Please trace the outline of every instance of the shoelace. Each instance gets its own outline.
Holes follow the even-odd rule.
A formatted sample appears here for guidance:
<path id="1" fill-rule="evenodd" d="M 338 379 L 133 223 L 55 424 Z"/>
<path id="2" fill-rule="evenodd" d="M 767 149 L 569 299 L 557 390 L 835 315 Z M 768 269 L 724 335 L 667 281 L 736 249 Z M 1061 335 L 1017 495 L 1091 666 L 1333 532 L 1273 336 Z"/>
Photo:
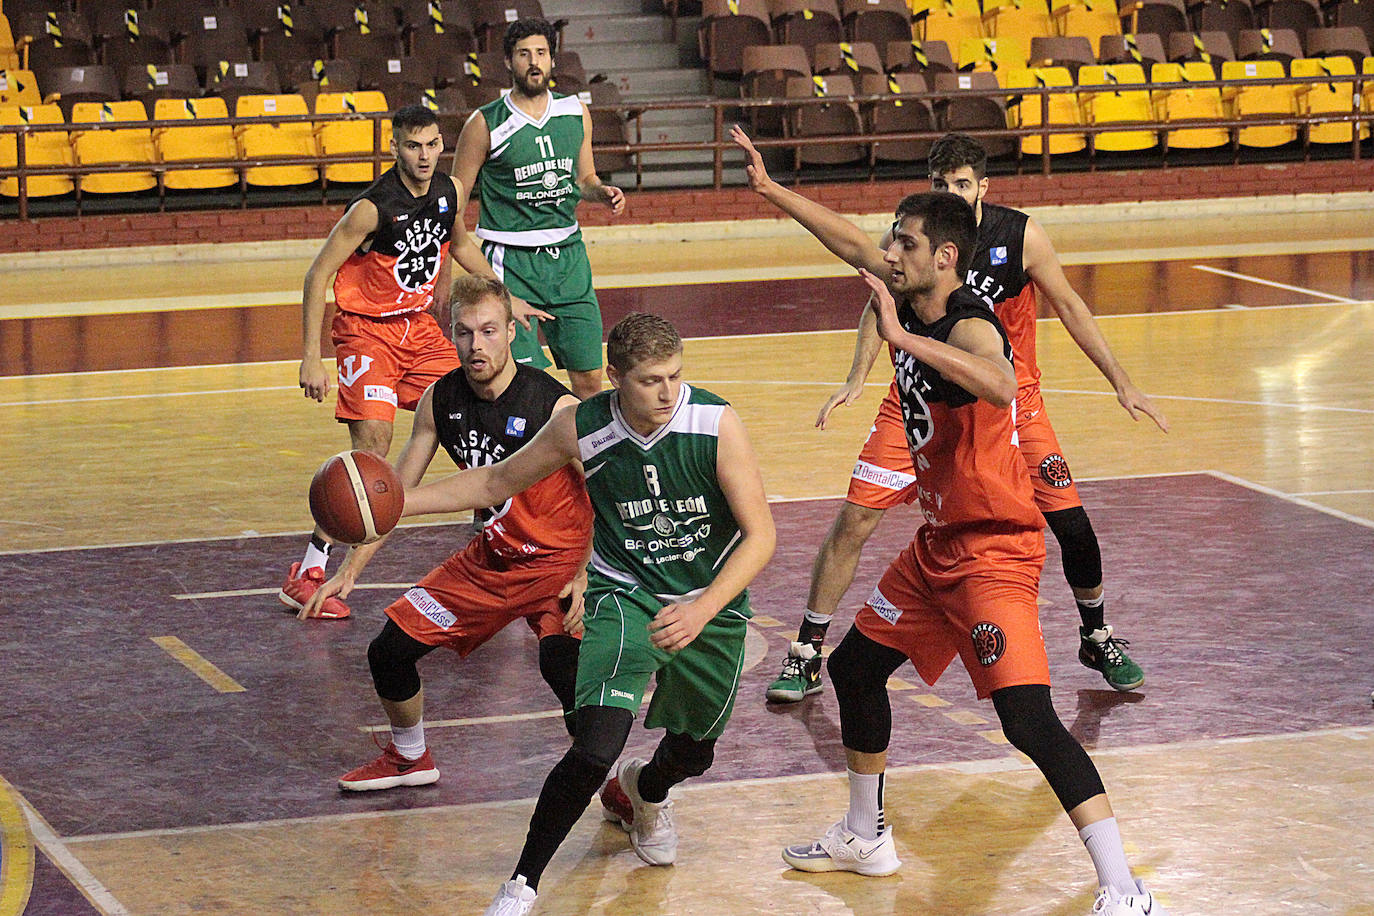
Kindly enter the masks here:
<path id="1" fill-rule="evenodd" d="M 807 680 L 807 670 L 808 660 L 797 655 L 789 655 L 784 663 L 782 671 L 782 678 L 789 678 L 795 677 L 803 680 Z"/>
<path id="2" fill-rule="evenodd" d="M 1106 641 L 1100 644 L 1104 655 L 1108 662 L 1113 665 L 1121 665 L 1125 663 L 1125 659 L 1121 647 L 1128 647 L 1130 644 L 1128 640 L 1114 637 L 1109 637 Z"/>

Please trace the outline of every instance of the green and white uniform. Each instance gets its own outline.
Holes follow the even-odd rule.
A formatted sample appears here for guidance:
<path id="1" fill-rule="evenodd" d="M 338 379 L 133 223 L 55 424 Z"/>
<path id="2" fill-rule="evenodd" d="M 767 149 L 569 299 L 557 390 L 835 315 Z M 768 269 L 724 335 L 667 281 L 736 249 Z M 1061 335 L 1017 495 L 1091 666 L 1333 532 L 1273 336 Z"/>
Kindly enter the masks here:
<path id="1" fill-rule="evenodd" d="M 645 723 L 698 739 L 719 737 L 730 717 L 743 665 L 749 607 L 747 590 L 732 598 L 693 642 L 676 654 L 654 647 L 647 627 L 662 606 L 695 598 L 711 583 L 743 536 L 718 482 L 716 465 L 719 423 L 728 403 L 711 393 L 683 384 L 672 420 L 645 439 L 622 418 L 616 393 L 606 390 L 577 407 L 576 422 L 580 456 L 594 512 L 593 549 L 585 598 L 585 630 L 579 657 L 576 706 L 615 706 L 637 712 L 651 675 L 657 673 L 657 684 Z"/>
<path id="2" fill-rule="evenodd" d="M 576 97 L 549 93 L 549 105 L 542 120 L 536 120 L 518 109 L 507 94 L 479 109 L 490 133 L 489 153 L 476 181 L 480 208 L 476 234 L 482 242 L 482 250 L 496 274 L 517 297 L 556 315 L 557 321 L 541 323 L 558 366 L 583 372 L 602 366 L 602 324 L 590 268 L 575 211 L 581 192 L 577 180 L 577 159 L 584 139 L 583 106 Z M 539 346 L 537 333 L 518 326 L 512 349 L 518 362 L 545 368 L 550 365 Z"/>

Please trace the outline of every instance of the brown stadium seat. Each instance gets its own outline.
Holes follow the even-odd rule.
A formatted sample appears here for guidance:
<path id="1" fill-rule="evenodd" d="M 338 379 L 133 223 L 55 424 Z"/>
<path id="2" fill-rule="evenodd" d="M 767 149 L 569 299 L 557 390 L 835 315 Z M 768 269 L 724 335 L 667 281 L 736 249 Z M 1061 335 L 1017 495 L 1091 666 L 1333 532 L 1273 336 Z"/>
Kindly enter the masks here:
<path id="1" fill-rule="evenodd" d="M 810 78 L 811 70 L 806 51 L 801 45 L 763 45 L 746 48 L 743 53 L 741 91 L 745 98 L 780 98 L 787 96 L 787 80 L 792 77 Z M 785 109 L 781 106 L 747 108 L 752 133 L 774 136 L 782 135 Z"/>
<path id="2" fill-rule="evenodd" d="M 399 5 L 400 20 L 407 53 L 412 56 L 425 56 L 435 59 L 446 56 L 464 55 L 477 49 L 470 12 L 467 5 L 460 0 L 403 0 Z"/>
<path id="3" fill-rule="evenodd" d="M 180 36 L 177 46 L 177 56 L 182 62 L 189 63 L 204 71 L 221 61 L 246 61 L 254 59 L 248 36 L 248 30 L 239 14 L 230 7 L 208 7 L 198 4 L 186 4 L 177 15 L 173 26 Z"/>
<path id="4" fill-rule="evenodd" d="M 1138 35 L 1145 33 L 1152 33 L 1158 36 L 1162 43 L 1170 33 L 1191 31 L 1184 0 L 1131 0 L 1130 4 L 1123 3 L 1120 11 L 1123 21 L 1122 33 Z"/>
<path id="5" fill-rule="evenodd" d="M 66 117 L 70 120 L 73 105 L 79 102 L 94 102 L 115 101 L 121 99 L 121 86 L 116 74 L 108 67 L 96 65 L 50 68 L 36 74 L 42 95 L 47 102 L 56 102 L 62 109 Z"/>
<path id="6" fill-rule="evenodd" d="M 202 95 L 203 91 L 194 67 L 188 64 L 131 64 L 124 69 L 120 88 L 124 97 L 142 101 L 147 109 L 152 109 L 156 100 L 164 98 L 188 98 Z"/>
<path id="7" fill-rule="evenodd" d="M 89 65 L 95 63 L 94 40 L 89 24 L 83 14 L 66 10 L 32 11 L 20 13 L 11 23 L 17 50 L 25 67 L 36 72 L 56 67 Z"/>
<path id="8" fill-rule="evenodd" d="M 300 94 L 306 98 L 308 104 L 321 92 L 342 92 L 358 90 L 358 78 L 357 67 L 352 61 L 318 59 L 313 61 L 303 60 L 294 60 L 281 63 L 278 67 L 281 78 L 282 91 Z"/>
<path id="9" fill-rule="evenodd" d="M 879 56 L 876 46 L 868 42 L 842 42 L 833 44 L 825 43 L 816 45 L 813 52 L 812 71 L 816 74 L 844 74 L 857 82 L 863 74 L 882 74 L 884 70 L 883 62 Z"/>
<path id="10" fill-rule="evenodd" d="M 1214 31 L 1198 33 L 1174 33 L 1169 36 L 1166 43 L 1166 58 L 1171 62 L 1203 61 L 1217 66 L 1221 63 L 1236 60 L 1236 54 L 1229 36 L 1224 32 Z"/>
<path id="11" fill-rule="evenodd" d="M 214 95 L 224 99 L 228 108 L 233 110 L 239 97 L 243 95 L 274 95 L 282 92 L 280 77 L 275 63 L 264 61 L 220 61 L 210 65 L 206 80 L 207 95 Z"/>
<path id="12" fill-rule="evenodd" d="M 1147 32 L 1139 34 L 1105 35 L 1100 39 L 1098 58 L 1100 64 L 1128 63 L 1136 63 L 1146 68 L 1158 63 L 1167 62 L 1167 57 L 1162 39 L 1156 34 Z"/>
<path id="13" fill-rule="evenodd" d="M 882 141 L 882 135 L 936 130 L 933 109 L 928 101 L 893 99 L 874 103 L 867 112 L 870 130 L 875 137 L 870 149 L 870 164 L 893 162 L 925 162 L 933 140 Z M 865 95 L 898 95 L 926 93 L 928 89 L 925 79 L 920 73 L 864 74 L 861 79 L 861 92 Z"/>
<path id="14" fill-rule="evenodd" d="M 462 59 L 450 59 L 440 62 L 435 78 L 437 86 L 457 85 L 474 108 L 498 98 L 503 91 L 511 87 L 511 77 L 502 54 L 498 52 L 472 52 Z"/>
<path id="15" fill-rule="evenodd" d="M 1314 29 L 1308 32 L 1307 55 L 1311 57 L 1326 57 L 1340 55 L 1350 57 L 1357 66 L 1366 58 L 1370 56 L 1370 45 L 1362 30 L 1352 27 L 1332 27 L 1334 28 Z"/>
<path id="16" fill-rule="evenodd" d="M 589 78 L 578 54 L 572 51 L 561 51 L 554 54 L 553 62 L 554 66 L 551 76 L 550 88 L 561 94 L 575 95 L 587 89 L 589 82 Z"/>
<path id="17" fill-rule="evenodd" d="M 1290 29 L 1266 29 L 1247 30 L 1240 32 L 1236 46 L 1237 59 L 1244 60 L 1271 59 L 1287 62 L 1304 56 L 1301 41 L 1297 33 Z"/>
<path id="18" fill-rule="evenodd" d="M 228 125 L 197 125 L 193 126 L 160 126 L 153 129 L 153 136 L 160 160 L 164 163 L 208 159 L 237 159 L 237 148 L 232 127 Z M 156 122 L 176 122 L 228 118 L 228 108 L 222 98 L 164 98 L 154 102 L 153 115 Z M 164 187 L 174 190 L 224 188 L 236 186 L 239 182 L 238 172 L 232 168 L 169 169 L 164 176 Z"/>
<path id="19" fill-rule="evenodd" d="M 551 18 L 546 16 L 538 0 L 479 0 L 469 5 L 479 47 L 488 51 L 502 51 L 505 31 L 511 21 L 527 18 Z M 568 20 L 562 19 L 549 19 L 558 32 L 557 46 L 549 49 L 556 52 L 562 44 L 562 30 Z"/>
<path id="20" fill-rule="evenodd" d="M 28 133 L 24 135 L 26 165 L 32 166 L 75 166 L 75 157 L 70 138 L 66 131 Z M 24 124 L 65 124 L 61 109 L 55 104 L 37 105 L 0 105 L 0 126 L 16 126 Z M 71 193 L 74 188 L 72 177 L 62 174 L 31 176 L 27 179 L 25 191 L 29 197 L 51 197 Z M 13 133 L 0 134 L 0 169 L 17 167 L 17 135 Z M 0 178 L 0 196 L 17 197 L 19 192 L 18 179 L 14 177 Z"/>
<path id="21" fill-rule="evenodd" d="M 1297 33 L 1301 46 L 1306 47 L 1306 34 L 1310 29 L 1322 27 L 1325 21 L 1319 0 L 1273 0 L 1264 9 L 1268 19 L 1263 23 L 1271 29 L 1290 29 Z"/>
<path id="22" fill-rule="evenodd" d="M 848 76 L 834 75 L 829 77 L 815 76 L 810 78 L 792 77 L 787 80 L 787 96 L 794 99 L 838 97 L 834 103 L 797 105 L 788 112 L 789 136 L 796 138 L 819 137 L 859 137 L 864 131 L 857 106 L 846 99 L 856 94 L 855 85 Z M 798 147 L 794 150 L 794 167 L 798 169 L 807 164 L 832 165 L 853 163 L 867 158 L 867 148 L 859 142 Z"/>
<path id="23" fill-rule="evenodd" d="M 1254 11 L 1249 0 L 1205 0 L 1192 7 L 1191 11 L 1194 30 L 1199 32 L 1220 31 L 1227 33 L 1234 46 L 1241 31 L 1254 28 L 1256 23 Z"/>
<path id="24" fill-rule="evenodd" d="M 597 150 L 597 145 L 628 143 L 630 139 L 629 122 L 640 115 L 637 111 L 619 112 L 611 110 L 592 110 L 591 114 L 593 137 L 593 152 L 595 169 L 598 174 L 604 176 L 614 173 L 633 170 L 635 166 L 634 156 L 629 153 L 601 152 Z M 617 87 L 609 81 L 601 81 L 591 84 L 588 89 L 589 99 L 588 104 L 593 106 L 622 104 L 623 100 Z"/>
<path id="25" fill-rule="evenodd" d="M 700 55 L 707 63 L 708 73 L 713 80 L 715 76 L 737 77 L 742 73 L 744 48 L 770 44 L 772 36 L 767 7 L 763 0 L 703 0 L 702 16 L 698 29 L 698 46 Z"/>
<path id="26" fill-rule="evenodd" d="M 418 102 L 436 113 L 446 152 L 451 152 L 456 149 L 457 139 L 463 124 L 472 107 L 469 103 L 461 87 L 452 86 L 444 88 L 424 90 Z M 393 104 L 392 111 L 401 106 Z"/>
<path id="27" fill-rule="evenodd" d="M 780 44 L 800 45 L 810 51 L 817 45 L 823 43 L 837 43 L 844 40 L 839 8 L 836 0 L 768 0 L 768 9 L 776 41 Z"/>
<path id="28" fill-rule="evenodd" d="M 1005 129 L 1008 125 L 1005 94 L 980 97 L 959 97 L 935 103 L 944 130 L 972 133 L 982 129 Z M 947 74 L 941 73 L 934 75 L 933 89 L 937 92 L 956 92 L 994 90 L 1002 88 L 997 75 L 989 71 Z M 1017 147 L 1015 138 L 998 138 L 980 137 L 979 141 L 993 158 L 1015 154 Z"/>
<path id="29" fill-rule="evenodd" d="M 174 62 L 172 25 L 164 10 L 133 8 L 132 4 L 124 3 L 115 5 L 97 7 L 93 20 L 92 29 L 102 63 L 121 75 L 130 64 L 153 64 L 166 65 Z"/>
<path id="30" fill-rule="evenodd" d="M 910 41 L 891 41 L 881 48 L 885 72 L 908 72 L 927 75 L 934 72 L 955 72 L 956 66 L 947 43 L 940 40 L 925 40 L 914 38 Z"/>
<path id="31" fill-rule="evenodd" d="M 324 37 L 324 29 L 309 4 L 290 0 L 274 3 L 270 0 L 263 0 L 267 5 L 255 16 L 250 31 L 258 59 L 279 62 L 295 60 L 313 60 L 328 57 L 328 44 Z"/>
<path id="32" fill-rule="evenodd" d="M 1332 24 L 1336 27 L 1349 27 L 1358 28 L 1364 33 L 1366 44 L 1374 46 L 1374 4 L 1367 0 L 1341 0 L 1336 4 Z"/>
<path id="33" fill-rule="evenodd" d="M 394 6 L 374 0 L 310 0 L 310 6 L 324 28 L 324 35 L 332 57 L 337 59 L 384 58 L 401 56 L 403 51 L 402 37 Z"/>
<path id="34" fill-rule="evenodd" d="M 912 13 L 904 0 L 841 0 L 840 7 L 843 24 L 850 41 L 867 41 L 879 47 L 893 40 L 910 40 L 912 33 Z"/>
<path id="35" fill-rule="evenodd" d="M 1087 37 L 1079 35 L 1066 37 L 1060 36 L 1035 38 L 1030 42 L 1030 67 L 1043 67 L 1047 66 L 1064 67 L 1072 74 L 1076 75 L 1081 66 L 1098 63 Z"/>
<path id="36" fill-rule="evenodd" d="M 150 128 L 146 126 L 108 130 L 81 128 L 82 124 L 148 121 L 146 110 L 141 102 L 135 101 L 77 103 L 73 109 L 71 134 L 77 163 L 81 165 L 153 165 L 157 160 Z M 134 170 L 82 175 L 78 182 L 81 193 L 117 194 L 141 192 L 155 187 L 158 182 L 151 171 Z"/>
<path id="37" fill-rule="evenodd" d="M 396 95 L 417 98 L 424 89 L 436 87 L 433 62 L 422 58 L 407 57 L 380 59 L 362 59 L 358 61 L 359 88 L 364 89 L 375 89 L 384 93 L 389 99 Z"/>

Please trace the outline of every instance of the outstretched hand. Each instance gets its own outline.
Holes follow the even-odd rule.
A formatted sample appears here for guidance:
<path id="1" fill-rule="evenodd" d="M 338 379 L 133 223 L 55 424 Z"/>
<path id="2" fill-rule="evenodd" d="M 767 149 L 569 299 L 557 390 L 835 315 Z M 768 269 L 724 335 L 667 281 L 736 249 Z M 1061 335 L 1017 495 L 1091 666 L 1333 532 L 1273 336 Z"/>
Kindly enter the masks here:
<path id="1" fill-rule="evenodd" d="M 766 170 L 760 153 L 740 126 L 736 124 L 731 127 L 729 138 L 745 151 L 747 160 L 746 168 L 750 189 L 761 193 L 772 181 Z"/>
<path id="2" fill-rule="evenodd" d="M 896 338 L 905 332 L 898 321 L 895 300 L 885 281 L 866 269 L 860 268 L 858 272 L 860 276 L 873 293 L 874 313 L 877 320 L 878 333 L 884 341 L 895 344 Z"/>
<path id="3" fill-rule="evenodd" d="M 815 425 L 818 429 L 825 429 L 827 421 L 831 413 L 836 407 L 849 405 L 861 396 L 865 384 L 863 380 L 847 380 L 844 384 L 829 397 L 819 412 Z"/>

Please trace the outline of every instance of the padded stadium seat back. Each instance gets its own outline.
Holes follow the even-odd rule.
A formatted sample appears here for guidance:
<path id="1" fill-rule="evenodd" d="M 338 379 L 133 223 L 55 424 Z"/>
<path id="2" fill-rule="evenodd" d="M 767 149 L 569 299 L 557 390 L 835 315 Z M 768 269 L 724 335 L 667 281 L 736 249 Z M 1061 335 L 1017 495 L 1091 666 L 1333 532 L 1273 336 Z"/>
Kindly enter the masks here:
<path id="1" fill-rule="evenodd" d="M 589 79 L 579 55 L 571 50 L 554 53 L 553 71 L 550 77 L 550 87 L 553 91 L 567 95 L 575 95 L 587 88 Z"/>
<path id="2" fill-rule="evenodd" d="M 412 57 L 398 57 L 381 59 L 361 59 L 358 63 L 358 81 L 360 89 L 374 89 L 383 92 L 389 99 L 396 97 L 418 98 L 425 88 L 435 88 L 435 70 L 433 61 Z"/>
<path id="3" fill-rule="evenodd" d="M 959 97 L 935 103 L 946 131 L 973 132 L 982 129 L 1005 129 L 1009 124 L 1006 111 L 1006 93 Z M 937 92 L 979 92 L 1002 89 L 1001 83 L 996 74 L 989 72 L 966 72 L 949 74 L 939 73 L 934 75 L 933 89 Z M 1014 138 L 985 138 L 978 138 L 991 158 L 1015 154 L 1018 145 Z"/>
<path id="4" fill-rule="evenodd" d="M 1032 67 L 1054 66 L 1067 68 L 1071 74 L 1076 74 L 1081 66 L 1095 64 L 1097 61 L 1088 38 L 1081 36 L 1052 36 L 1032 39 L 1030 46 L 1030 63 Z"/>
<path id="5" fill-rule="evenodd" d="M 1334 16 L 1331 20 L 1332 26 L 1358 28 L 1364 33 L 1366 45 L 1374 46 L 1374 4 L 1366 0 L 1341 0 L 1335 7 Z"/>
<path id="6" fill-rule="evenodd" d="M 248 38 L 248 30 L 239 14 L 230 7 L 208 7 L 197 4 L 186 4 L 187 12 L 180 14 L 176 26 L 182 37 L 176 48 L 180 60 L 204 70 L 222 61 L 247 61 L 255 59 Z"/>
<path id="7" fill-rule="evenodd" d="M 1230 131 L 1223 125 L 1228 119 L 1220 88 L 1212 87 L 1195 88 L 1157 89 L 1151 94 L 1157 119 L 1168 121 L 1209 119 L 1218 122 L 1218 127 L 1188 128 L 1168 131 L 1166 139 L 1168 148 L 1195 149 L 1214 149 L 1230 144 Z M 1214 80 L 1216 75 L 1209 64 L 1200 62 L 1172 63 L 1155 63 L 1150 70 L 1151 84 L 1204 82 Z"/>
<path id="8" fill-rule="evenodd" d="M 1324 23 L 1324 17 L 1318 0 L 1274 0 L 1263 10 L 1268 14 L 1264 24 L 1271 29 L 1290 29 L 1297 33 L 1301 46 L 1305 47 L 1307 32 L 1311 29 L 1321 27 Z"/>
<path id="9" fill-rule="evenodd" d="M 194 67 L 188 64 L 130 64 L 122 71 L 121 86 L 122 95 L 127 98 L 133 98 L 143 102 L 146 108 L 152 107 L 158 98 L 187 98 L 201 95 L 203 91 Z"/>
<path id="10" fill-rule="evenodd" d="M 76 125 L 121 122 L 147 122 L 147 114 L 143 103 L 136 101 L 117 101 L 113 102 L 82 102 L 73 106 L 71 122 L 74 127 L 72 134 L 77 162 L 82 165 L 109 164 L 114 165 L 151 164 L 157 161 L 150 128 L 146 126 L 105 130 L 82 128 Z M 96 173 L 80 176 L 79 185 L 82 192 L 106 194 L 139 192 L 155 187 L 157 183 L 152 171 L 121 171 L 109 173 Z"/>
<path id="11" fill-rule="evenodd" d="M 1236 60 L 1235 49 L 1227 33 L 1216 31 L 1196 33 L 1174 33 L 1169 36 L 1166 45 L 1167 59 L 1172 62 L 1199 61 L 1211 63 L 1215 67 L 1218 63 Z"/>
<path id="12" fill-rule="evenodd" d="M 242 118 L 261 118 L 264 122 L 239 126 L 235 131 L 243 158 L 251 160 L 319 154 L 312 125 L 309 121 L 277 124 L 270 121 L 273 117 L 309 114 L 304 98 L 297 94 L 276 94 L 272 95 L 243 95 L 236 100 L 235 116 Z M 249 168 L 246 174 L 248 184 L 256 186 L 306 185 L 318 179 L 318 169 L 312 165 L 287 165 L 283 166 L 261 166 Z"/>
<path id="13" fill-rule="evenodd" d="M 832 44 L 816 44 L 813 54 L 813 72 L 819 74 L 845 74 L 857 82 L 864 73 L 880 74 L 884 72 L 883 62 L 879 56 L 876 46 L 867 42 L 843 42 Z"/>
<path id="14" fill-rule="evenodd" d="M 1058 93 L 1048 95 L 1048 119 L 1043 118 L 1044 105 L 1040 94 L 1016 92 L 1020 90 L 1047 87 L 1072 87 L 1074 83 L 1073 75 L 1066 67 L 1049 67 L 1009 69 L 1004 75 L 1004 84 L 1011 97 L 1008 103 L 1008 118 L 1010 126 L 1025 128 L 1037 127 L 1043 123 L 1055 126 L 1076 126 L 1084 123 L 1077 93 Z M 1054 134 L 1049 136 L 1049 153 L 1056 155 L 1080 152 L 1087 146 L 1084 134 Z M 1022 153 L 1029 155 L 1040 155 L 1043 149 L 1042 136 L 1027 136 L 1020 139 Z"/>
<path id="15" fill-rule="evenodd" d="M 857 105 L 840 99 L 856 94 L 855 83 L 847 76 L 838 74 L 833 76 L 792 77 L 787 80 L 787 97 L 795 99 L 838 97 L 836 102 L 824 104 L 797 105 L 789 111 L 789 134 L 794 137 L 857 137 L 864 132 Z M 797 147 L 794 158 L 797 165 L 812 164 L 830 165 L 852 163 L 867 157 L 865 148 L 857 142 L 853 143 Z"/>
<path id="16" fill-rule="evenodd" d="M 1307 55 L 1311 57 L 1325 57 L 1339 55 L 1347 56 L 1357 63 L 1370 56 L 1370 44 L 1362 30 L 1352 27 L 1332 27 L 1334 28 L 1314 29 L 1308 32 Z"/>
<path id="17" fill-rule="evenodd" d="M 855 42 L 866 41 L 878 46 L 894 40 L 910 40 L 912 33 L 912 13 L 904 0 L 841 0 L 840 7 L 842 20 L 848 39 Z"/>
<path id="18" fill-rule="evenodd" d="M 1297 32 L 1290 29 L 1265 29 L 1243 30 L 1239 35 L 1236 47 L 1237 59 L 1243 60 L 1270 59 L 1286 62 L 1304 56 L 1300 39 Z"/>
<path id="19" fill-rule="evenodd" d="M 922 74 L 929 74 L 935 72 L 955 72 L 956 66 L 946 42 L 937 40 L 928 42 L 915 37 L 911 42 L 891 41 L 881 48 L 884 72 L 908 72 Z"/>
<path id="20" fill-rule="evenodd" d="M 269 95 L 281 93 L 280 77 L 275 63 L 264 61 L 219 61 L 209 65 L 206 83 L 208 94 L 223 97 L 228 107 L 233 108 L 239 96 L 248 94 Z"/>
<path id="21" fill-rule="evenodd" d="M 764 45 L 745 48 L 742 59 L 741 95 L 746 98 L 781 98 L 787 95 L 787 79 L 795 77 L 809 78 L 812 72 L 806 49 L 799 45 Z M 780 105 L 752 107 L 747 109 L 753 133 L 776 136 L 782 133 L 786 109 Z"/>
<path id="22" fill-rule="evenodd" d="M 129 3 L 97 6 L 93 20 L 93 29 L 102 63 L 121 74 L 130 64 L 169 64 L 174 62 L 173 47 L 173 27 L 164 10 L 138 8 Z"/>
<path id="23" fill-rule="evenodd" d="M 306 98 L 308 105 L 319 92 L 338 92 L 353 91 L 358 88 L 358 77 L 357 68 L 353 61 L 316 59 L 312 60 L 289 61 L 279 64 L 278 69 L 281 76 L 282 91 L 300 94 Z"/>
<path id="24" fill-rule="evenodd" d="M 1205 0 L 1193 8 L 1194 25 L 1197 32 L 1220 31 L 1227 33 L 1234 45 L 1241 31 L 1255 28 L 1256 20 L 1254 12 L 1249 0 Z"/>
<path id="25" fill-rule="evenodd" d="M 706 61 L 710 74 L 733 77 L 742 73 L 744 49 L 751 46 L 770 44 L 772 38 L 770 21 L 764 0 L 703 0 L 702 16 L 698 29 L 698 44 L 700 56 Z"/>
<path id="26" fill-rule="evenodd" d="M 593 154 L 595 171 L 602 176 L 633 169 L 635 162 L 632 154 L 597 150 L 599 145 L 628 143 L 630 139 L 629 120 L 632 113 L 621 111 L 593 109 L 591 113 L 593 136 Z M 586 102 L 591 106 L 614 105 L 622 104 L 623 100 L 617 87 L 609 81 L 602 81 L 588 86 Z"/>
<path id="27" fill-rule="evenodd" d="M 1123 25 L 1123 32 L 1130 34 L 1152 33 L 1159 36 L 1162 42 L 1170 33 L 1191 31 L 1184 0 L 1133 0 L 1129 5 L 1123 4 L 1122 14 L 1129 13 L 1129 23 Z"/>
<path id="28" fill-rule="evenodd" d="M 202 125 L 198 126 L 160 126 L 153 129 L 154 141 L 161 161 L 165 163 L 206 159 L 236 159 L 238 154 L 232 126 L 226 125 Z M 228 118 L 229 114 L 224 99 L 216 97 L 202 98 L 163 98 L 154 102 L 153 119 L 158 122 L 207 120 Z M 232 168 L 169 169 L 164 176 L 165 187 L 175 190 L 187 190 L 231 187 L 238 184 L 238 173 Z"/>
<path id="29" fill-rule="evenodd" d="M 837 43 L 845 39 L 837 0 L 768 0 L 768 8 L 775 39 L 778 43 L 799 45 L 810 51 L 822 43 Z"/>
<path id="30" fill-rule="evenodd" d="M 121 99 L 121 88 L 119 80 L 111 69 L 103 66 L 93 65 L 70 67 L 55 67 L 37 74 L 41 92 L 46 100 L 56 102 L 69 117 L 74 103 L 90 101 L 115 101 Z"/>
<path id="31" fill-rule="evenodd" d="M 870 130 L 877 135 L 936 130 L 933 109 L 927 100 L 893 99 L 875 103 L 869 111 Z M 894 73 L 890 74 L 863 74 L 859 90 L 865 95 L 895 95 L 918 94 L 929 91 L 925 78 L 917 73 Z M 934 140 L 877 141 L 872 144 L 872 154 L 874 162 L 925 162 Z"/>
<path id="32" fill-rule="evenodd" d="M 66 131 L 28 132 L 24 137 L 26 166 L 75 166 L 75 155 L 69 135 Z M 54 104 L 0 106 L 0 126 L 15 126 L 23 124 L 53 125 L 66 123 L 60 107 Z M 24 193 L 31 197 L 51 197 L 70 193 L 75 189 L 72 177 L 63 174 L 28 176 Z M 2 134 L 0 138 L 0 167 L 9 168 L 17 166 L 17 134 Z M 0 178 L 0 196 L 17 197 L 19 193 L 18 177 Z"/>
<path id="33" fill-rule="evenodd" d="M 478 49 L 468 6 L 461 0 L 402 0 L 398 7 L 407 54 L 414 56 L 428 56 L 433 59 L 440 54 L 465 54 Z"/>
<path id="34" fill-rule="evenodd" d="M 502 51 L 505 31 L 511 21 L 528 18 L 546 18 L 539 0 L 478 0 L 469 5 L 479 48 L 489 51 Z M 557 51 L 559 47 L 552 47 L 550 51 Z"/>
<path id="35" fill-rule="evenodd" d="M 1222 98 L 1230 98 L 1234 116 L 1243 124 L 1247 118 L 1257 115 L 1296 115 L 1299 111 L 1296 91 L 1293 86 L 1247 86 L 1225 87 Z M 1271 125 L 1241 126 L 1238 140 L 1243 147 L 1265 148 L 1279 146 L 1298 139 L 1297 126 Z M 1222 64 L 1222 80 L 1232 80 L 1282 78 L 1286 76 L 1282 62 L 1269 60 L 1255 61 L 1227 61 Z"/>
<path id="36" fill-rule="evenodd" d="M 1106 35 L 1100 39 L 1098 61 L 1103 64 L 1122 63 L 1136 63 L 1144 67 L 1167 61 L 1167 56 L 1161 37 L 1153 33 Z"/>
<path id="37" fill-rule="evenodd" d="M 329 57 L 328 43 L 325 38 L 325 29 L 309 4 L 291 0 L 282 0 L 267 7 L 253 28 L 253 42 L 256 47 L 258 59 L 267 61 L 312 60 Z"/>

